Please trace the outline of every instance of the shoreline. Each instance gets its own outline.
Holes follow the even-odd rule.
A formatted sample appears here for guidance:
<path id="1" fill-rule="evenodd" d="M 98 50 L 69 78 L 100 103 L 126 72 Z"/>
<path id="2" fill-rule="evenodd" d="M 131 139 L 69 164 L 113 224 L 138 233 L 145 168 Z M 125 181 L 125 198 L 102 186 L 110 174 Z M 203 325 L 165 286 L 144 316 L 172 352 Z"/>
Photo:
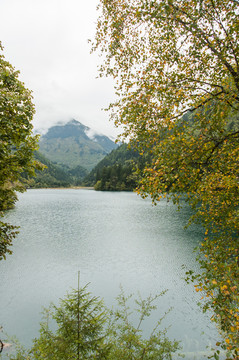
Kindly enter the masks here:
<path id="1" fill-rule="evenodd" d="M 71 187 L 41 187 L 37 188 L 39 187 L 33 188 L 35 187 L 25 189 L 28 190 L 33 190 L 48 189 L 57 189 L 61 190 L 66 189 L 70 190 L 71 189 L 79 189 L 90 190 L 94 190 L 94 187 L 80 186 L 73 186 Z"/>

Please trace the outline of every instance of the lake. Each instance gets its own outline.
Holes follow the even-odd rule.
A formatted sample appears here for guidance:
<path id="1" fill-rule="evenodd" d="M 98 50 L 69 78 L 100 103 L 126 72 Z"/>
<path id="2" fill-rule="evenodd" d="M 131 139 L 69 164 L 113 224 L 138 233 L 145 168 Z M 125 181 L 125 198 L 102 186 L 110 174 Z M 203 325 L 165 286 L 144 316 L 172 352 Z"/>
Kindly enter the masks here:
<path id="1" fill-rule="evenodd" d="M 169 307 L 174 307 L 164 322 L 164 326 L 172 325 L 167 333 L 170 338 L 182 340 L 183 352 L 190 353 L 190 360 L 206 358 L 200 352 L 205 351 L 207 346 L 214 345 L 219 338 L 217 331 L 210 321 L 210 314 L 203 314 L 197 304 L 201 295 L 195 292 L 192 284 L 187 285 L 184 279 L 185 272 L 183 265 L 192 270 L 199 270 L 199 266 L 195 261 L 196 255 L 193 250 L 203 236 L 203 230 L 195 226 L 185 230 L 184 226 L 190 216 L 190 210 L 186 204 L 180 211 L 172 204 L 164 200 L 154 207 L 149 199 L 144 200 L 135 194 L 126 192 L 100 192 L 82 189 L 35 189 L 20 195 L 15 208 L 6 214 L 5 220 L 15 225 L 21 226 L 20 232 L 14 242 L 13 255 L 7 257 L 6 261 L 0 261 L 1 280 L 0 285 L 0 307 L 1 311 L 0 324 L 8 335 L 16 335 L 24 345 L 30 346 L 32 339 L 38 335 L 39 323 L 43 306 L 47 307 L 52 302 L 58 303 L 58 299 L 77 286 L 77 275 L 79 270 L 82 287 L 89 282 L 89 290 L 95 295 L 104 298 L 106 306 L 111 306 L 115 303 L 114 299 L 119 293 L 121 284 L 127 294 L 140 292 L 143 298 L 168 288 L 168 293 L 158 300 L 158 309 L 145 325 L 145 334 Z"/>

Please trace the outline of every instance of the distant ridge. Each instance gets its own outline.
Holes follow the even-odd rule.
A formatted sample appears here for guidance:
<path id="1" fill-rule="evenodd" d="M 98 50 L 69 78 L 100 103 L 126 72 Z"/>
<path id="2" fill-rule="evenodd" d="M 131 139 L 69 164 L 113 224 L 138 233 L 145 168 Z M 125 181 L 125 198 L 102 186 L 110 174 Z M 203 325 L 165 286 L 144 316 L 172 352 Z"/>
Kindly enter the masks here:
<path id="1" fill-rule="evenodd" d="M 54 163 L 69 169 L 73 169 L 80 166 L 89 171 L 95 166 L 110 152 L 118 147 L 109 137 L 99 134 L 93 130 L 74 119 L 73 119 L 64 125 L 57 125 L 49 128 L 46 134 L 41 136 L 39 144 L 41 153 Z"/>

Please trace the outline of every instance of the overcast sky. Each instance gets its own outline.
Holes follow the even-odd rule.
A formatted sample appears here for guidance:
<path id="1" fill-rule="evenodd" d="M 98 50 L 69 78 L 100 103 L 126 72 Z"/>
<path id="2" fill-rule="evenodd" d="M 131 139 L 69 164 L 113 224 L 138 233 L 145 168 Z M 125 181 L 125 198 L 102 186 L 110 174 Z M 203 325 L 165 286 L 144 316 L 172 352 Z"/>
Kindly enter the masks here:
<path id="1" fill-rule="evenodd" d="M 103 134 L 116 136 L 119 132 L 108 119 L 108 113 L 101 110 L 114 100 L 113 84 L 111 79 L 96 79 L 97 70 L 100 60 L 96 54 L 90 54 L 90 46 L 86 40 L 94 37 L 97 15 L 96 7 L 98 0 L 0 0 L 1 19 L 0 24 L 0 40 L 4 48 L 4 57 L 21 73 L 20 78 L 33 93 L 36 112 L 33 124 L 36 129 L 42 129 L 50 127 L 60 121 L 65 122 L 73 118 Z"/>

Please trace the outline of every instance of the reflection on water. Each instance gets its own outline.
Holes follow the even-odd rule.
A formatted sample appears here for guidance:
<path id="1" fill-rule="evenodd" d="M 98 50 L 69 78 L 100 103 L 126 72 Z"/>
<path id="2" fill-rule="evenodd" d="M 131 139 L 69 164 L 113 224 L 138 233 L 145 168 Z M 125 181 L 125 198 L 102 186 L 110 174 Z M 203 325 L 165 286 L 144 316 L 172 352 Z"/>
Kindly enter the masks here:
<path id="1" fill-rule="evenodd" d="M 192 269 L 197 269 L 194 250 L 202 235 L 201 229 L 195 227 L 188 230 L 183 228 L 191 212 L 186 206 L 179 213 L 174 205 L 163 201 L 156 207 L 152 206 L 150 200 L 143 200 L 133 193 L 97 192 L 89 190 L 57 189 L 28 190 L 26 194 L 20 194 L 16 208 L 7 213 L 6 220 L 21 227 L 21 231 L 14 245 L 14 254 L 0 263 L 1 278 L 0 287 L 0 306 L 1 312 L 0 323 L 9 334 L 15 334 L 25 345 L 30 345 L 32 337 L 37 336 L 42 306 L 48 306 L 51 301 L 55 302 L 73 287 L 76 287 L 78 270 L 80 270 L 82 285 L 90 283 L 89 288 L 94 294 L 104 298 L 106 305 L 111 306 L 119 292 L 120 283 L 126 292 L 140 292 L 143 297 L 168 289 L 167 295 L 160 299 L 157 312 L 145 326 L 146 333 L 163 312 L 172 306 L 173 310 L 166 319 L 164 326 L 172 325 L 168 332 L 170 337 L 183 340 L 184 352 L 194 352 L 205 351 L 206 347 L 215 344 L 218 338 L 217 332 L 212 325 L 207 314 L 202 314 L 197 304 L 201 295 L 194 293 L 193 286 L 185 284 L 183 264 Z M 201 354 L 194 359 L 204 359 Z"/>

